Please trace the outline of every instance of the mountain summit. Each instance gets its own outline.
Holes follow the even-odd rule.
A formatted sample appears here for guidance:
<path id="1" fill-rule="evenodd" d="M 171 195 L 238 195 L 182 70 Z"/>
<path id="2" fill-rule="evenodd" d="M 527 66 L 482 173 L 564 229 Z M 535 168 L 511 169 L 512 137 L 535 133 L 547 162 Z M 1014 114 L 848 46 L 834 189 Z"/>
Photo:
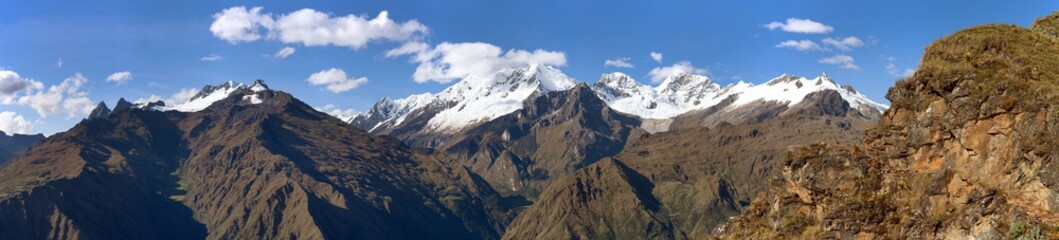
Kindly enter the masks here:
<path id="1" fill-rule="evenodd" d="M 875 102 L 849 87 L 840 86 L 825 74 L 812 79 L 784 74 L 761 85 L 740 82 L 723 87 L 715 83 L 705 76 L 682 73 L 667 77 L 662 83 L 654 87 L 639 83 L 624 73 L 611 73 L 602 75 L 599 81 L 591 87 L 613 108 L 619 111 L 635 115 L 647 119 L 667 119 L 698 110 L 703 110 L 713 107 L 719 107 L 718 112 L 733 111 L 741 107 L 755 102 L 784 104 L 789 107 L 797 104 L 811 93 L 828 90 L 837 91 L 851 107 L 860 111 L 880 113 L 888 107 Z"/>
<path id="2" fill-rule="evenodd" d="M 449 167 L 446 158 L 429 150 L 410 148 L 393 139 L 371 135 L 327 114 L 317 111 L 286 93 L 270 90 L 260 82 L 249 86 L 228 83 L 204 89 L 203 93 L 184 105 L 170 106 L 168 110 L 134 108 L 114 112 L 106 118 L 85 120 L 68 131 L 54 135 L 0 168 L 0 219 L 0 238 L 23 239 L 68 238 L 141 239 L 270 239 L 281 238 L 320 239 L 498 238 L 511 217 L 497 194 L 476 175 L 460 167 Z"/>

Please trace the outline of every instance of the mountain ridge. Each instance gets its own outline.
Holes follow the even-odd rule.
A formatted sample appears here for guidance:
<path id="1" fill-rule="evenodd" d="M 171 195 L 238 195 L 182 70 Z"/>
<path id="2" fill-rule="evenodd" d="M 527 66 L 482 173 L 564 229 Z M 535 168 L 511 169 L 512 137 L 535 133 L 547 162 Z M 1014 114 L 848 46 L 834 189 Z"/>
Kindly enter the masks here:
<path id="1" fill-rule="evenodd" d="M 435 237 L 496 239 L 510 220 L 511 214 L 498 195 L 471 172 L 458 167 L 450 168 L 445 163 L 450 161 L 430 150 L 411 148 L 394 139 L 371 135 L 329 115 L 317 111 L 284 92 L 247 87 L 236 89 L 200 111 L 188 112 L 134 108 L 116 112 L 103 119 L 85 120 L 70 130 L 48 138 L 0 169 L 0 216 L 10 220 L 0 223 L 0 234 L 6 238 L 81 238 L 176 239 L 198 238 L 217 239 L 240 238 L 410 238 Z"/>

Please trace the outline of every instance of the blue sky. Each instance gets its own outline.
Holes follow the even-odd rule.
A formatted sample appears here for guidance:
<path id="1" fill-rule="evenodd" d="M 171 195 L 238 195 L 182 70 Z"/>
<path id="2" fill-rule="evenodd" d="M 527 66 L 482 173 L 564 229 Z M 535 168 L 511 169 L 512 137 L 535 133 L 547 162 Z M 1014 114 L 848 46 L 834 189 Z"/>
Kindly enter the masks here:
<path id="1" fill-rule="evenodd" d="M 886 90 L 906 71 L 917 66 L 924 47 L 936 39 L 960 29 L 980 24 L 1001 22 L 1028 26 L 1034 19 L 1059 9 L 1059 1 L 734 1 L 274 1 L 56 1 L 52 0 L 18 1 L 0 0 L 0 105 L 0 129 L 9 132 L 41 132 L 50 134 L 68 129 L 85 116 L 84 109 L 104 100 L 111 106 L 120 96 L 132 100 L 154 96 L 171 100 L 179 91 L 227 81 L 248 82 L 263 78 L 274 89 L 284 90 L 315 106 L 333 105 L 341 109 L 366 110 L 381 97 L 403 97 L 414 93 L 436 92 L 451 84 L 451 77 L 482 70 L 471 62 L 477 58 L 454 60 L 468 66 L 467 71 L 457 69 L 431 74 L 417 74 L 417 68 L 445 63 L 443 57 L 467 54 L 464 50 L 441 51 L 441 44 L 481 43 L 474 46 L 494 47 L 527 55 L 489 58 L 493 67 L 537 61 L 557 65 L 569 76 L 592 84 L 604 72 L 622 71 L 645 83 L 651 83 L 650 70 L 686 62 L 723 85 L 741 80 L 758 84 L 783 73 L 812 77 L 825 72 L 840 83 L 850 84 L 873 99 L 883 103 Z M 369 22 L 385 10 L 392 24 L 363 36 L 322 36 L 290 30 L 297 23 L 280 19 L 306 7 L 330 20 L 346 17 Z M 261 7 L 253 16 L 268 16 L 273 25 L 221 30 L 210 30 L 226 9 L 243 6 L 246 12 Z M 412 43 L 425 47 L 411 54 L 388 56 L 387 51 Z M 604 66 L 605 60 L 620 60 L 633 68 Z M 285 47 L 293 48 L 293 54 L 279 59 L 276 54 Z M 786 32 L 782 26 L 791 18 L 809 25 L 789 24 Z M 127 79 L 117 75 L 110 81 L 111 74 L 128 71 Z M 661 61 L 652 60 L 651 52 L 661 53 Z M 257 33 L 258 39 L 249 42 L 247 35 Z M 235 23 L 247 23 L 246 18 L 232 18 Z M 316 73 L 322 73 L 316 81 L 308 81 Z M 220 60 L 204 61 L 211 54 Z M 767 24 L 778 22 L 770 31 Z M 779 46 L 790 40 L 790 47 Z"/>

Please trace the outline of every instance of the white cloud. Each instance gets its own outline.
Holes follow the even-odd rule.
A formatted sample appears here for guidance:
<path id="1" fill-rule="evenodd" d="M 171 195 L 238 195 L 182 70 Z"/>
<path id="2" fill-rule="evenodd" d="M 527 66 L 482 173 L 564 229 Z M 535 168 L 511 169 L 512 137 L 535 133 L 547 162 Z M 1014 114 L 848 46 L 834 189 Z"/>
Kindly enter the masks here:
<path id="1" fill-rule="evenodd" d="M 903 71 L 898 69 L 895 64 L 891 62 L 886 65 L 887 72 L 892 75 L 896 77 L 909 77 L 913 75 L 916 69 L 906 68 Z"/>
<path id="2" fill-rule="evenodd" d="M 312 74 L 307 80 L 312 85 L 327 85 L 328 90 L 334 93 L 339 93 L 351 90 L 360 86 L 368 82 L 367 77 L 353 78 L 349 78 L 343 70 L 335 68 L 330 68 L 332 69 L 325 70 Z"/>
<path id="3" fill-rule="evenodd" d="M 857 47 L 863 46 L 865 44 L 858 38 L 853 36 L 840 39 L 826 38 L 821 41 L 826 45 L 831 46 L 840 50 L 847 51 L 852 50 L 852 48 Z"/>
<path id="4" fill-rule="evenodd" d="M 189 100 L 200 92 L 200 90 L 199 89 L 189 88 L 185 88 L 171 96 L 172 102 L 185 102 Z"/>
<path id="5" fill-rule="evenodd" d="M 606 59 L 603 65 L 606 67 L 606 66 L 623 68 L 635 68 L 633 67 L 635 66 L 628 62 L 631 59 L 626 57 L 627 58 Z"/>
<path id="6" fill-rule="evenodd" d="M 444 42 L 432 48 L 425 48 L 420 45 L 415 46 L 407 44 L 399 48 L 388 51 L 386 56 L 413 55 L 412 62 L 420 63 L 412 77 L 417 82 L 422 83 L 430 81 L 445 83 L 469 76 L 484 76 L 505 68 L 528 66 L 534 64 L 557 66 L 565 66 L 567 61 L 564 52 L 556 52 L 539 49 L 532 51 L 517 49 L 511 49 L 504 51 L 499 47 L 491 44 L 479 42 L 459 43 L 452 43 Z"/>
<path id="7" fill-rule="evenodd" d="M 0 112 L 0 130 L 8 134 L 16 133 L 25 134 L 30 134 L 32 129 L 36 125 L 34 122 L 27 120 L 22 116 L 14 112 L 8 111 Z"/>
<path id="8" fill-rule="evenodd" d="M 650 78 L 653 83 L 657 83 L 662 81 L 666 78 L 670 76 L 682 73 L 697 74 L 706 74 L 708 70 L 694 67 L 690 62 L 686 61 L 682 61 L 674 64 L 670 66 L 654 68 L 648 74 Z"/>
<path id="9" fill-rule="evenodd" d="M 132 102 L 134 103 L 141 104 L 145 104 L 158 101 L 165 101 L 160 96 L 151 94 L 153 95 L 151 95 L 147 97 L 142 97 L 137 99 Z"/>
<path id="10" fill-rule="evenodd" d="M 13 71 L 0 69 L 0 100 L 6 102 L 11 100 L 11 99 L 17 92 L 34 88 L 43 88 L 42 83 L 27 79 L 21 78 L 19 74 Z"/>
<path id="11" fill-rule="evenodd" d="M 384 40 L 402 42 L 419 39 L 428 34 L 428 28 L 414 19 L 401 23 L 396 22 L 390 19 L 387 11 L 381 11 L 374 19 L 364 15 L 333 16 L 328 13 L 306 8 L 273 18 L 272 14 L 261 13 L 261 7 L 256 7 L 249 9 L 243 6 L 226 9 L 219 13 L 213 15 L 214 21 L 210 29 L 216 37 L 234 44 L 241 42 L 250 42 L 262 39 L 262 33 L 268 40 L 277 40 L 287 44 L 298 43 L 308 46 L 325 46 L 332 45 L 359 49 L 365 47 L 369 42 Z"/>
<path id="12" fill-rule="evenodd" d="M 343 120 L 348 120 L 355 115 L 359 113 L 353 109 L 342 109 L 332 104 L 328 104 L 320 108 L 317 108 L 318 111 L 324 112 L 328 114 L 336 117 Z"/>
<path id="13" fill-rule="evenodd" d="M 818 22 L 807 19 L 787 18 L 786 23 L 776 22 L 772 22 L 763 26 L 771 30 L 779 29 L 786 32 L 819 34 L 833 32 L 833 27 Z"/>
<path id="14" fill-rule="evenodd" d="M 886 69 L 889 74 L 894 76 L 903 78 L 912 76 L 916 70 L 913 68 L 905 68 L 901 70 L 897 67 L 895 63 L 896 59 L 894 56 L 885 56 L 884 54 L 883 59 L 887 61 Z"/>
<path id="15" fill-rule="evenodd" d="M 261 14 L 262 7 L 256 7 L 248 9 L 244 6 L 231 7 L 213 15 L 214 20 L 209 29 L 216 37 L 234 44 L 241 42 L 249 42 L 258 40 L 262 37 L 259 33 L 261 27 L 268 29 L 272 28 L 274 22 L 271 16 L 266 14 Z"/>
<path id="16" fill-rule="evenodd" d="M 79 116 L 85 116 L 89 115 L 96 105 L 96 102 L 93 101 L 86 96 L 76 96 L 72 97 L 69 97 L 63 101 L 63 109 L 67 114 L 67 118 L 73 118 Z"/>
<path id="17" fill-rule="evenodd" d="M 280 59 L 284 59 L 292 55 L 296 52 L 296 49 L 291 47 L 284 47 L 274 54 L 274 57 Z"/>
<path id="18" fill-rule="evenodd" d="M 215 54 L 211 54 L 200 58 L 200 61 L 207 61 L 209 62 L 222 60 L 223 58 L 224 57 Z"/>
<path id="19" fill-rule="evenodd" d="M 385 52 L 385 56 L 389 58 L 397 57 L 399 56 L 424 52 L 429 50 L 431 48 L 428 44 L 421 42 L 408 42 L 397 48 L 389 50 Z"/>
<path id="20" fill-rule="evenodd" d="M 108 76 L 106 79 L 107 82 L 115 82 L 120 85 L 132 79 L 132 73 L 128 71 L 123 71 L 119 72 L 116 72 Z"/>
<path id="21" fill-rule="evenodd" d="M 818 62 L 828 64 L 837 65 L 841 68 L 845 69 L 860 70 L 860 67 L 854 63 L 854 58 L 847 55 L 840 54 L 829 57 L 820 59 Z"/>
<path id="22" fill-rule="evenodd" d="M 45 117 L 63 110 L 67 113 L 67 118 L 72 118 L 81 115 L 88 115 L 94 106 L 92 101 L 87 97 L 87 93 L 79 89 L 89 80 L 79 73 L 76 74 L 63 80 L 59 85 L 54 85 L 49 87 L 45 90 L 43 87 L 35 88 L 34 91 L 29 91 L 26 95 L 18 97 L 17 104 L 31 107 L 40 115 Z"/>
<path id="23" fill-rule="evenodd" d="M 776 48 L 790 48 L 801 51 L 823 50 L 819 45 L 814 42 L 810 40 L 788 40 L 775 45 Z"/>
<path id="24" fill-rule="evenodd" d="M 650 55 L 651 59 L 652 59 L 660 64 L 663 58 L 663 56 L 661 53 L 655 52 L 651 52 Z"/>
<path id="25" fill-rule="evenodd" d="M 62 68 L 63 66 L 63 62 L 62 58 L 59 58 L 56 65 L 58 66 L 56 67 Z"/>
<path id="26" fill-rule="evenodd" d="M 163 101 L 170 106 L 177 104 L 185 103 L 200 92 L 200 89 L 189 88 L 185 88 L 173 94 L 168 98 L 163 99 L 161 96 L 155 95 L 151 95 L 147 97 L 140 98 L 133 101 L 134 103 L 143 104 L 159 101 Z"/>

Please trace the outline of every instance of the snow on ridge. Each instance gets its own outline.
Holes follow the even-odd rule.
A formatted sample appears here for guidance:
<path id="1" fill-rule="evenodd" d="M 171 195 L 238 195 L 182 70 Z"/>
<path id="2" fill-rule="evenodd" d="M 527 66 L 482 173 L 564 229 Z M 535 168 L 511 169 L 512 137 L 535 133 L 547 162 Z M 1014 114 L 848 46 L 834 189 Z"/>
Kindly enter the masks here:
<path id="1" fill-rule="evenodd" d="M 354 117 L 368 119 L 377 117 L 383 120 L 370 128 L 371 131 L 383 126 L 396 126 L 404 122 L 410 114 L 420 109 L 433 108 L 428 110 L 438 112 L 426 123 L 429 131 L 454 131 L 478 122 L 491 120 L 501 116 L 521 109 L 523 101 L 536 92 L 546 92 L 567 90 L 573 88 L 578 81 L 567 76 L 554 67 L 536 64 L 518 68 L 506 68 L 485 76 L 468 76 L 438 93 L 423 93 L 399 99 L 383 98 L 369 111 Z"/>
<path id="2" fill-rule="evenodd" d="M 771 101 L 787 103 L 789 107 L 801 102 L 809 93 L 825 90 L 836 90 L 853 108 L 862 109 L 866 107 L 882 112 L 889 107 L 873 101 L 856 91 L 842 87 L 825 74 L 812 79 L 784 74 L 760 85 L 756 85 L 742 81 L 722 87 L 715 83 L 705 76 L 682 73 L 668 77 L 656 87 L 652 88 L 648 85 L 639 83 L 622 73 L 602 74 L 600 81 L 592 86 L 593 90 L 615 110 L 644 118 L 661 119 L 671 118 L 690 111 L 716 106 L 729 97 L 735 96 L 735 102 L 726 108 L 736 108 L 757 101 Z"/>
<path id="3" fill-rule="evenodd" d="M 534 64 L 523 68 L 507 68 L 485 77 L 478 77 L 472 76 L 451 86 L 438 95 L 439 100 L 454 105 L 437 113 L 427 124 L 428 128 L 437 131 L 454 131 L 468 125 L 484 121 L 488 121 L 523 108 L 523 101 L 536 92 L 546 92 L 567 90 L 575 86 L 577 81 L 567 76 L 555 68 L 545 65 Z"/>
<path id="4" fill-rule="evenodd" d="M 167 110 L 173 110 L 183 112 L 196 112 L 204 110 L 217 101 L 223 100 L 239 89 L 243 88 L 246 85 L 240 84 L 235 84 L 232 80 L 224 84 L 216 86 L 206 86 L 197 94 L 186 102 L 164 107 L 160 109 Z"/>
<path id="5" fill-rule="evenodd" d="M 237 83 L 231 81 L 218 85 L 208 85 L 202 88 L 196 95 L 184 102 L 178 103 L 174 103 L 170 105 L 153 107 L 151 110 L 167 111 L 196 112 L 204 110 L 216 102 L 227 98 L 232 94 L 241 89 L 247 89 L 255 93 L 243 96 L 243 100 L 248 101 L 252 104 L 259 104 L 264 102 L 257 93 L 269 90 L 268 86 L 261 80 L 255 80 L 252 85 L 246 85 L 242 83 Z"/>

